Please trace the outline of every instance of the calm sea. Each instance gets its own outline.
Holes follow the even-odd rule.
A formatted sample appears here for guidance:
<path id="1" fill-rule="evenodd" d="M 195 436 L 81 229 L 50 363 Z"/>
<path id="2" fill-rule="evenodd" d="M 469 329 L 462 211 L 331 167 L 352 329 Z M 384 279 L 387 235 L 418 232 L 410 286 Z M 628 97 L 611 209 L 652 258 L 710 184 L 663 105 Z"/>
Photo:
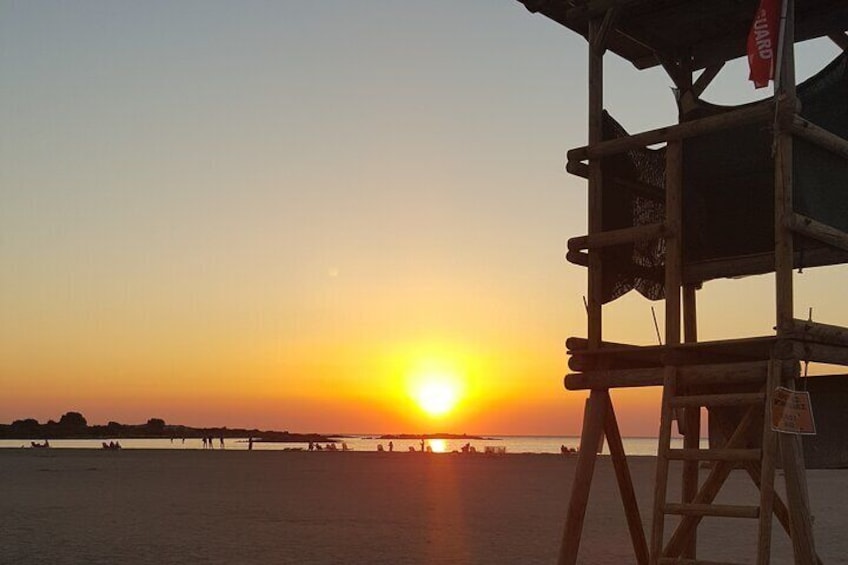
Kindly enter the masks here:
<path id="1" fill-rule="evenodd" d="M 504 448 L 506 453 L 526 453 L 559 454 L 562 445 L 575 448 L 579 446 L 579 438 L 567 436 L 562 437 L 540 436 L 488 436 L 482 440 L 460 440 L 456 439 L 428 440 L 424 443 L 434 452 L 447 453 L 460 450 L 466 443 L 470 443 L 479 453 L 489 448 Z M 120 445 L 126 449 L 204 449 L 200 439 L 173 440 L 163 439 L 120 439 Z M 381 444 L 384 450 L 389 450 L 389 440 L 382 440 L 370 435 L 349 435 L 340 438 L 336 447 L 341 450 L 343 441 L 352 451 L 377 451 Z M 657 452 L 657 438 L 623 438 L 625 452 L 629 455 L 655 456 Z M 77 448 L 100 449 L 102 440 L 50 440 L 51 448 Z M 253 445 L 253 450 L 267 450 L 306 449 L 306 444 L 278 443 L 257 443 Z M 403 452 L 413 449 L 421 450 L 420 440 L 393 440 L 393 450 Z M 249 445 L 247 439 L 226 438 L 223 449 L 247 450 Z M 30 440 L 0 440 L 0 448 L 17 448 L 30 446 Z M 682 439 L 672 439 L 672 447 L 682 447 Z M 220 441 L 214 440 L 213 449 L 221 449 Z M 706 447 L 706 439 L 701 439 L 702 447 Z M 603 453 L 608 454 L 608 447 L 604 445 Z"/>

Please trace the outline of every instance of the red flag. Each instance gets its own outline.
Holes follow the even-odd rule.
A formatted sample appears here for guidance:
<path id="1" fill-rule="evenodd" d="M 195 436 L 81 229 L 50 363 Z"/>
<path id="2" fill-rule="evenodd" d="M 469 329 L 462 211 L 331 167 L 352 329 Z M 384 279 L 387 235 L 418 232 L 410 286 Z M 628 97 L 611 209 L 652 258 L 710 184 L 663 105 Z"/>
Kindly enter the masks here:
<path id="1" fill-rule="evenodd" d="M 750 72 L 749 79 L 753 81 L 756 88 L 766 87 L 770 80 L 774 78 L 775 61 L 779 44 L 779 22 L 780 0 L 761 0 L 756 13 L 748 37 L 747 50 Z"/>

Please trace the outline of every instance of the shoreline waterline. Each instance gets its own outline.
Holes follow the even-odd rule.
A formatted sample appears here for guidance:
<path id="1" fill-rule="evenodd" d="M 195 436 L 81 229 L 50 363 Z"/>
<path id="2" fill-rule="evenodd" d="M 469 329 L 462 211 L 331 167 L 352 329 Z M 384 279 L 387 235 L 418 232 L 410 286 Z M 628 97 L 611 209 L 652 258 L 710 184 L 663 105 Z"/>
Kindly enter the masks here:
<path id="1" fill-rule="evenodd" d="M 473 447 L 477 453 L 483 453 L 487 450 L 509 454 L 561 454 L 561 447 L 578 448 L 581 438 L 572 436 L 553 437 L 549 436 L 487 436 L 483 440 L 461 438 L 424 440 L 424 449 L 436 453 L 462 452 L 465 446 Z M 101 439 L 63 439 L 49 440 L 50 447 L 58 449 L 102 449 L 103 442 L 118 441 L 123 449 L 140 450 L 207 450 L 211 451 L 230 450 L 248 450 L 250 446 L 248 438 L 225 438 L 222 448 L 219 438 L 214 440 L 211 447 L 205 445 L 197 438 L 176 439 L 154 438 L 105 438 Z M 372 435 L 331 436 L 339 439 L 334 450 L 341 451 L 346 446 L 348 450 L 358 452 L 378 452 L 381 446 L 386 453 L 390 450 L 397 452 L 421 451 L 421 440 L 392 440 L 378 439 Z M 622 438 L 625 454 L 636 456 L 656 456 L 658 443 L 656 438 Z M 254 440 L 252 447 L 253 451 L 308 451 L 308 443 L 259 442 Z M 34 440 L 26 439 L 0 439 L 0 449 L 31 449 L 31 441 L 41 443 L 43 438 Z M 674 438 L 671 447 L 682 447 L 682 438 Z M 609 454 L 608 447 L 605 443 L 601 454 Z M 702 445 L 706 447 L 706 439 L 701 439 Z M 329 445 L 321 445 L 324 452 Z"/>

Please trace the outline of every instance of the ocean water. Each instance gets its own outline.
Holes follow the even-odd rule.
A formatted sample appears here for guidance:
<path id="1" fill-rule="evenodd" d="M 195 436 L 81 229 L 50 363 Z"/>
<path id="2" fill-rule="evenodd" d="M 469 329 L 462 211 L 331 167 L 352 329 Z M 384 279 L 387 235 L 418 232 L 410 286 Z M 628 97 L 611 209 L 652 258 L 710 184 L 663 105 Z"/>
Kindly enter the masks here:
<path id="1" fill-rule="evenodd" d="M 478 452 L 485 452 L 486 448 L 511 454 L 527 453 L 550 454 L 559 454 L 562 446 L 578 448 L 580 438 L 569 436 L 483 436 L 487 439 L 441 439 L 425 440 L 425 447 L 436 453 L 448 453 L 461 450 L 467 442 Z M 204 448 L 200 439 L 173 440 L 165 439 L 119 439 L 123 449 L 189 449 L 196 450 Z M 349 435 L 338 438 L 337 449 L 342 449 L 342 441 L 350 450 L 370 452 L 378 451 L 380 445 L 388 452 L 390 440 L 380 439 L 373 435 Z M 622 438 L 625 454 L 637 456 L 656 456 L 658 443 L 656 438 Z M 103 440 L 68 440 L 50 440 L 51 448 L 67 449 L 71 448 L 100 449 Z M 290 443 L 270 443 L 254 442 L 253 450 L 306 450 L 308 444 Z M 391 440 L 395 452 L 406 452 L 412 449 L 420 451 L 421 445 L 420 440 Z M 248 438 L 225 438 L 223 450 L 248 450 Z M 0 449 L 30 447 L 30 440 L 0 440 Z M 674 438 L 671 447 L 682 447 L 682 438 Z M 220 450 L 221 446 L 217 438 L 213 444 L 212 450 Z M 608 447 L 605 443 L 602 453 L 609 454 Z M 702 447 L 706 447 L 706 439 L 701 439 Z"/>

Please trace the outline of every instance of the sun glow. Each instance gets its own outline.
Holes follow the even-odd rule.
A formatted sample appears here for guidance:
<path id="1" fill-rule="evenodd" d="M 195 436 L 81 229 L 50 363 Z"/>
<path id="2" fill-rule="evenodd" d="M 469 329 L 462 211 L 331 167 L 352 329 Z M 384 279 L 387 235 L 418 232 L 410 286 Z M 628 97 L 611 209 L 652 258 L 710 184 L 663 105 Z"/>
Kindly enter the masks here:
<path id="1" fill-rule="evenodd" d="M 432 418 L 438 418 L 446 416 L 456 408 L 464 393 L 464 383 L 457 370 L 450 364 L 429 359 L 418 363 L 416 367 L 408 373 L 407 389 L 409 395 L 415 404 L 427 415 Z"/>
<path id="2" fill-rule="evenodd" d="M 441 378 L 434 378 L 431 380 L 427 380 L 421 383 L 414 394 L 416 400 L 421 409 L 431 416 L 440 416 L 445 414 L 454 408 L 458 400 L 458 396 L 456 386 L 448 380 Z"/>

